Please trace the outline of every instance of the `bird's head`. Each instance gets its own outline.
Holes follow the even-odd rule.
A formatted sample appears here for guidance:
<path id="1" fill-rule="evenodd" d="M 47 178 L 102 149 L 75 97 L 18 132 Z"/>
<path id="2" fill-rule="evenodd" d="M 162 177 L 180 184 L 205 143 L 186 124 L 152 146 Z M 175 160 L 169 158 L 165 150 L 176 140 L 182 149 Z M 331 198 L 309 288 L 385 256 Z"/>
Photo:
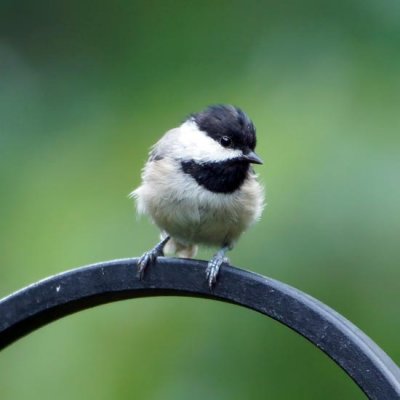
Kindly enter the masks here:
<path id="1" fill-rule="evenodd" d="M 180 127 L 180 133 L 178 138 L 179 144 L 180 158 L 188 160 L 192 160 L 199 163 L 203 163 L 233 161 L 244 163 L 262 164 L 262 161 L 255 152 L 256 142 L 256 133 L 255 128 L 252 122 L 244 112 L 238 108 L 230 105 L 213 105 L 198 113 L 190 115 Z"/>

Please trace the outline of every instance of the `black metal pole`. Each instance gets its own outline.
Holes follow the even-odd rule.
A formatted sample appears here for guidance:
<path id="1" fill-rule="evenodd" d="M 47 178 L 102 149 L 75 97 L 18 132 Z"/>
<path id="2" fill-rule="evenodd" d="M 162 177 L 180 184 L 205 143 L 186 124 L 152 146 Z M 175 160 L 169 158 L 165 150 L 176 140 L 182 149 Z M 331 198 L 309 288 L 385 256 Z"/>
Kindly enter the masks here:
<path id="1" fill-rule="evenodd" d="M 379 400 L 400 399 L 400 369 L 375 343 L 356 327 L 332 309 L 304 293 L 280 282 L 247 271 L 224 265 L 221 269 L 218 282 L 214 290 L 210 291 L 205 276 L 206 263 L 202 261 L 161 257 L 146 273 L 144 280 L 136 279 L 137 259 L 117 260 L 74 269 L 35 283 L 0 300 L 0 350 L 30 332 L 50 322 L 75 312 L 109 302 L 138 297 L 168 295 L 201 297 L 233 303 L 255 310 L 284 324 L 305 337 L 334 360 L 358 385 L 370 399 Z"/>

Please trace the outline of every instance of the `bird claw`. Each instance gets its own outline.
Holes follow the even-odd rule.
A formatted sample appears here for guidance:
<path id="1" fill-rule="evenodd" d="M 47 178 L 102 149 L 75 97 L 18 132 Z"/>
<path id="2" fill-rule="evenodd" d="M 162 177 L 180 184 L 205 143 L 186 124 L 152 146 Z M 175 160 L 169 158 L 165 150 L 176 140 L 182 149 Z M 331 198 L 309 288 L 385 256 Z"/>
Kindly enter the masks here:
<path id="1" fill-rule="evenodd" d="M 159 243 L 152 249 L 144 253 L 139 259 L 137 263 L 138 268 L 137 275 L 138 280 L 142 280 L 144 276 L 145 271 L 147 267 L 155 263 L 157 257 L 165 255 L 163 250 L 167 242 L 170 238 L 171 237 L 167 236 Z"/>
<path id="2" fill-rule="evenodd" d="M 213 257 L 209 262 L 207 267 L 206 270 L 206 276 L 210 290 L 212 290 L 214 285 L 215 285 L 220 268 L 223 263 L 228 263 L 229 261 L 227 257 L 222 253 L 218 252 Z"/>
<path id="3" fill-rule="evenodd" d="M 137 265 L 138 265 L 137 278 L 140 280 L 142 280 L 144 276 L 145 271 L 148 266 L 154 263 L 157 257 L 157 253 L 156 253 L 153 248 L 152 250 L 145 252 L 139 259 Z"/>

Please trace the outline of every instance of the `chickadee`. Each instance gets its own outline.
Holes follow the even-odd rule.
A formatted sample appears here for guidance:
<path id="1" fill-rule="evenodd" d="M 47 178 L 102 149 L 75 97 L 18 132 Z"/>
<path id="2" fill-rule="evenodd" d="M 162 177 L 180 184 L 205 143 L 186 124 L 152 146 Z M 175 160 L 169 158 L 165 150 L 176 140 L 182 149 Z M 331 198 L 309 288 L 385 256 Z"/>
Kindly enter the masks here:
<path id="1" fill-rule="evenodd" d="M 191 115 L 178 127 L 168 131 L 152 148 L 149 158 L 142 172 L 142 184 L 130 194 L 137 200 L 137 209 L 140 214 L 147 214 L 160 229 L 162 240 L 152 249 L 142 255 L 138 262 L 138 278 L 143 279 L 145 269 L 166 252 L 190 258 L 195 256 L 198 245 L 218 247 L 218 251 L 209 262 L 206 272 L 208 284 L 211 290 L 215 283 L 221 264 L 228 261 L 224 254 L 232 248 L 242 233 L 259 218 L 262 212 L 264 200 L 264 193 L 250 164 L 262 164 L 262 161 L 254 151 L 256 144 L 256 134 L 254 125 L 243 111 L 231 105 L 213 105 L 201 112 Z"/>

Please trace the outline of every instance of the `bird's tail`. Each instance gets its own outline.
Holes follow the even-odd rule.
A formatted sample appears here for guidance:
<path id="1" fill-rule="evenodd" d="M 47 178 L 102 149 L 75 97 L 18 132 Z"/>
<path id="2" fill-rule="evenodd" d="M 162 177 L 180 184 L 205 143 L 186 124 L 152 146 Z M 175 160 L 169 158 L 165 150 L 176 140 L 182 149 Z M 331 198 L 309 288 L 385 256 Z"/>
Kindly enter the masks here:
<path id="1" fill-rule="evenodd" d="M 164 249 L 165 253 L 171 254 L 175 254 L 179 257 L 184 258 L 193 258 L 197 254 L 198 246 L 193 244 L 185 244 L 180 242 L 173 238 L 171 238 L 167 243 Z"/>

